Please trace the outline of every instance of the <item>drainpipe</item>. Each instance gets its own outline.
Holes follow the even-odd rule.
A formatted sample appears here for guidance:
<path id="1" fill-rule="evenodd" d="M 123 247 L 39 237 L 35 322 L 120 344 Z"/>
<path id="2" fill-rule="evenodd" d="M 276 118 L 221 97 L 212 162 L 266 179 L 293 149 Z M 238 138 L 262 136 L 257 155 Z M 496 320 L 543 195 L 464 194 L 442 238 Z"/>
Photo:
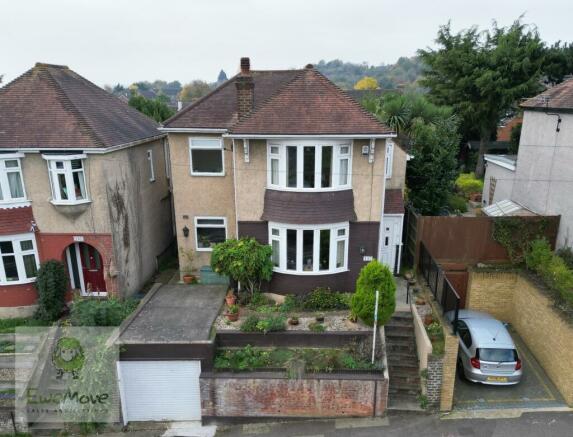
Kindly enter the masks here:
<path id="1" fill-rule="evenodd" d="M 380 257 L 382 245 L 384 232 L 384 218 L 385 198 L 386 182 L 385 165 L 384 170 L 382 177 L 383 182 L 383 186 L 381 202 L 381 212 L 379 230 L 378 248 L 376 256 L 376 259 L 381 262 L 381 255 Z M 386 139 L 384 142 L 384 155 L 383 159 L 385 160 L 385 156 L 387 148 L 386 147 Z M 371 145 L 375 142 L 375 138 L 370 140 Z M 372 164 L 374 166 L 374 160 Z M 374 178 L 374 171 L 373 176 Z"/>
<path id="2" fill-rule="evenodd" d="M 235 149 L 236 151 L 235 139 L 232 139 L 232 146 L 233 168 L 233 179 L 234 209 L 235 209 L 234 213 L 235 217 L 235 236 L 238 240 L 239 237 L 238 230 L 238 219 L 237 188 L 236 164 Z"/>

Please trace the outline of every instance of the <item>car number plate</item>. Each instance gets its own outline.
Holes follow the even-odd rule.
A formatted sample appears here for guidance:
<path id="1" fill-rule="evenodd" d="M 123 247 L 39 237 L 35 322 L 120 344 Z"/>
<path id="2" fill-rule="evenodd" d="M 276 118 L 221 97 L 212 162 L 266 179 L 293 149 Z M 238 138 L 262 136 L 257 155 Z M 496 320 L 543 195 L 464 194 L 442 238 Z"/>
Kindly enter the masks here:
<path id="1" fill-rule="evenodd" d="M 501 377 L 489 376 L 488 378 L 487 376 L 487 381 L 494 382 L 507 382 L 507 377 Z"/>

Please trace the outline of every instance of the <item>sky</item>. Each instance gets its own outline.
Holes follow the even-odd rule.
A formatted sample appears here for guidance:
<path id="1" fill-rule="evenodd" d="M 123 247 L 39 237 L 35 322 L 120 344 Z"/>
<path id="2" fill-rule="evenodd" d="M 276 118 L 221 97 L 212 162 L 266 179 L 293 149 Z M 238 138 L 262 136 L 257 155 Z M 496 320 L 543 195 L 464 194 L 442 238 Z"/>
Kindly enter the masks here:
<path id="1" fill-rule="evenodd" d="M 393 63 L 401 56 L 413 56 L 418 48 L 432 47 L 439 26 L 450 21 L 455 31 L 475 25 L 487 29 L 495 19 L 499 25 L 508 25 L 524 13 L 524 22 L 536 24 L 543 39 L 548 42 L 573 41 L 573 0 L 405 0 L 149 0 L 0 0 L 0 75 L 4 73 L 4 84 L 21 74 L 38 62 L 64 64 L 99 85 L 121 83 L 126 85 L 139 80 L 178 80 L 185 83 L 197 78 L 214 82 L 220 70 L 224 69 L 229 77 L 238 71 L 240 57 L 249 55 L 253 69 L 274 69 L 299 68 L 309 63 L 332 59 L 377 65 Z"/>

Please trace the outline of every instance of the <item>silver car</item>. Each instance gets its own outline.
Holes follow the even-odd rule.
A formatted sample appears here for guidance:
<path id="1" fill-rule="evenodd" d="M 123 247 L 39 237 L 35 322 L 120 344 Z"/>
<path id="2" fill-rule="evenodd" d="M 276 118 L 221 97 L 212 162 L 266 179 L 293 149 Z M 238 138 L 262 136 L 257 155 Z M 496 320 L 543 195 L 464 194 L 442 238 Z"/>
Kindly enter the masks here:
<path id="1" fill-rule="evenodd" d="M 458 365 L 458 371 L 468 380 L 473 382 L 491 385 L 514 385 L 520 382 L 523 372 L 522 363 L 514 343 L 505 325 L 488 314 L 480 312 L 467 310 L 460 310 L 458 316 L 458 329 L 457 334 L 459 338 Z M 447 312 L 446 317 L 451 323 L 454 318 L 454 312 Z"/>

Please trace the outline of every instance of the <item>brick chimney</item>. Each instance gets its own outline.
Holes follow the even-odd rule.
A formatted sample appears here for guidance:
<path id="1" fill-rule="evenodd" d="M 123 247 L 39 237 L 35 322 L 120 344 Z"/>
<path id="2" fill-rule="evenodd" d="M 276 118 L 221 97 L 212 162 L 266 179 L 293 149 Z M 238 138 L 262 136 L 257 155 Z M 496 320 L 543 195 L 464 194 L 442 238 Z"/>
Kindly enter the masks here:
<path id="1" fill-rule="evenodd" d="M 235 82 L 237 91 L 237 111 L 239 120 L 243 119 L 252 111 L 254 104 L 254 84 L 250 69 L 250 60 L 247 56 L 240 59 L 240 73 L 237 77 Z"/>

